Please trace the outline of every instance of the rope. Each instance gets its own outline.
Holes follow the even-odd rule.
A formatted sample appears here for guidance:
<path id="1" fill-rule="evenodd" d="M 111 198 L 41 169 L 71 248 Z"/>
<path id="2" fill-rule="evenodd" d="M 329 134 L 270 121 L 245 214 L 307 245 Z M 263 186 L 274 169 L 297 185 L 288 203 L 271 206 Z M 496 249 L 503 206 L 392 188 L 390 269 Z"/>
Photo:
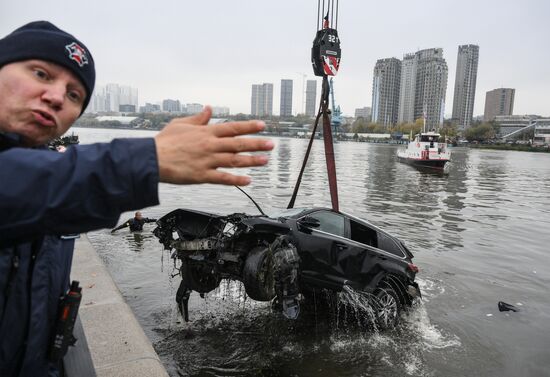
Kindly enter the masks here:
<path id="1" fill-rule="evenodd" d="M 338 27 L 338 16 L 339 4 L 339 0 L 337 0 L 336 5 L 336 23 L 337 24 L 333 25 L 334 29 L 337 29 Z"/>
<path id="2" fill-rule="evenodd" d="M 321 18 L 323 14 L 324 14 L 325 6 L 325 0 L 323 0 L 322 3 L 322 11 Z M 323 21 L 321 21 L 321 25 L 323 25 Z"/>
<path id="3" fill-rule="evenodd" d="M 318 10 L 316 26 L 316 31 L 320 29 L 319 25 L 320 21 L 320 8 L 321 0 L 318 0 Z"/>
<path id="4" fill-rule="evenodd" d="M 318 125 L 320 117 L 322 116 L 322 98 L 321 100 L 320 108 L 316 118 L 313 130 L 310 139 L 299 175 L 290 201 L 287 207 L 289 209 L 294 207 L 295 202 L 296 198 L 301 182 L 302 178 L 312 146 L 312 145 Z"/>
<path id="5" fill-rule="evenodd" d="M 334 0 L 331 0 L 331 18 L 330 27 L 334 28 Z"/>
<path id="6" fill-rule="evenodd" d="M 307 162 L 309 157 L 313 142 L 320 118 L 323 117 L 323 135 L 325 150 L 325 154 L 331 200 L 333 210 L 339 211 L 338 195 L 336 173 L 335 159 L 333 145 L 332 133 L 329 114 L 329 86 L 327 76 L 324 76 L 323 79 L 321 100 L 319 110 L 308 146 L 298 178 L 290 201 L 287 207 L 289 209 L 294 207 L 295 202 Z"/>

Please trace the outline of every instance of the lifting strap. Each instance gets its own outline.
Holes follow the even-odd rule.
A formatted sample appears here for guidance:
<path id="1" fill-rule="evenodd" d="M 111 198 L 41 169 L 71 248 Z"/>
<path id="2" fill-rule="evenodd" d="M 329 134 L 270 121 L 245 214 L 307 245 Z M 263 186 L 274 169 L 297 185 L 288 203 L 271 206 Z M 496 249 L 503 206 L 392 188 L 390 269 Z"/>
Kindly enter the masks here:
<path id="1" fill-rule="evenodd" d="M 301 182 L 304 170 L 307 163 L 320 118 L 323 117 L 323 135 L 325 151 L 325 155 L 332 206 L 333 210 L 337 212 L 339 211 L 338 191 L 337 186 L 336 169 L 332 133 L 330 118 L 329 101 L 329 93 L 330 89 L 327 76 L 323 76 L 321 101 L 319 113 L 316 118 L 308 146 L 298 178 L 290 201 L 287 208 L 294 208 L 296 198 Z"/>

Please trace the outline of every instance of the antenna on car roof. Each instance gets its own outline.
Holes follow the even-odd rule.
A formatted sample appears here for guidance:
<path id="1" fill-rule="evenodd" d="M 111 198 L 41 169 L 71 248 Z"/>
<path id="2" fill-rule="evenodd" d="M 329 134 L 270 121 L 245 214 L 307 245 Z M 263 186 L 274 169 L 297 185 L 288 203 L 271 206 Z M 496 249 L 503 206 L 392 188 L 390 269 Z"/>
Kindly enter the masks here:
<path id="1" fill-rule="evenodd" d="M 267 216 L 260 207 L 254 199 L 242 189 L 240 187 L 236 186 L 235 187 L 248 197 L 254 204 L 262 215 L 267 217 Z"/>

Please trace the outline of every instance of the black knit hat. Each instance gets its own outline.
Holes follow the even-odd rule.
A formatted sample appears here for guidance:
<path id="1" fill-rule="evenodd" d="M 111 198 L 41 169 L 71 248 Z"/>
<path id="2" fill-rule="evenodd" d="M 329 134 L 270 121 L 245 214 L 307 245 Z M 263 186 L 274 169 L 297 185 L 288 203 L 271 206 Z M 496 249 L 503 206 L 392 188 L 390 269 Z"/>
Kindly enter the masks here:
<path id="1" fill-rule="evenodd" d="M 95 84 L 95 70 L 94 61 L 91 54 L 84 44 L 69 34 L 47 21 L 37 21 L 26 24 L 0 40 L 0 67 L 14 62 L 32 59 L 39 59 L 55 63 L 68 69 L 78 77 L 84 86 L 87 93 L 82 109 L 82 114 L 89 103 Z"/>

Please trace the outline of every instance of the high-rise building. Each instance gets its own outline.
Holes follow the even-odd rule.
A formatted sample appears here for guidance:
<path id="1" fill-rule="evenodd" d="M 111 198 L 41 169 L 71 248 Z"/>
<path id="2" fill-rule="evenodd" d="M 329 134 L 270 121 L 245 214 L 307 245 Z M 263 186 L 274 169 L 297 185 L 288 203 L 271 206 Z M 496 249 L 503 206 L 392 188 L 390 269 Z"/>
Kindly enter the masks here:
<path id="1" fill-rule="evenodd" d="M 202 112 L 204 107 L 203 106 L 202 104 L 194 103 L 190 103 L 186 105 L 186 112 L 189 114 L 196 114 Z"/>
<path id="2" fill-rule="evenodd" d="M 102 112 L 106 112 L 108 107 L 105 88 L 106 87 L 96 86 L 95 88 L 88 107 L 86 111 L 95 113 Z"/>
<path id="3" fill-rule="evenodd" d="M 146 103 L 145 106 L 142 106 L 138 109 L 140 109 L 140 113 L 147 113 L 160 112 L 160 105 L 156 104 Z"/>
<path id="4" fill-rule="evenodd" d="M 165 99 L 162 103 L 162 111 L 167 112 L 181 112 L 181 104 L 179 100 Z"/>
<path id="5" fill-rule="evenodd" d="M 213 116 L 226 116 L 230 115 L 230 110 L 228 107 L 218 106 L 213 106 L 212 108 L 212 112 Z"/>
<path id="6" fill-rule="evenodd" d="M 445 98 L 447 86 L 448 70 L 447 64 L 443 57 L 443 50 L 440 48 L 435 48 L 417 51 L 414 55 L 417 61 L 415 87 L 414 120 L 425 117 L 425 122 L 427 130 L 436 129 L 436 131 L 443 122 L 445 107 Z"/>
<path id="7" fill-rule="evenodd" d="M 455 122 L 457 122 L 459 129 L 464 130 L 470 127 L 472 123 L 475 95 L 479 55 L 479 46 L 475 45 L 462 45 L 458 47 L 457 67 L 456 72 L 454 93 L 452 117 Z"/>
<path id="8" fill-rule="evenodd" d="M 259 115 L 261 106 L 260 103 L 263 103 L 262 89 L 262 85 L 260 84 L 253 84 L 252 86 L 251 101 L 251 115 L 255 116 Z"/>
<path id="9" fill-rule="evenodd" d="M 273 114 L 273 84 L 269 83 L 262 84 L 252 85 L 251 108 L 251 115 L 256 116 L 269 116 Z"/>
<path id="10" fill-rule="evenodd" d="M 414 116 L 415 94 L 416 85 L 417 59 L 416 54 L 412 53 L 410 54 L 406 54 L 403 59 L 401 69 L 400 92 L 399 100 L 398 121 L 400 123 L 413 123 L 415 120 Z"/>
<path id="11" fill-rule="evenodd" d="M 118 98 L 119 106 L 122 105 L 134 105 L 137 109 L 138 105 L 138 90 L 129 86 L 125 86 L 121 85 L 119 87 L 119 93 Z"/>
<path id="12" fill-rule="evenodd" d="M 125 105 L 119 105 L 119 112 L 124 113 L 134 113 L 136 112 L 136 108 L 135 105 L 131 105 L 127 104 Z"/>
<path id="13" fill-rule="evenodd" d="M 120 105 L 133 105 L 137 110 L 138 106 L 138 90 L 129 86 L 123 86 L 115 83 L 111 83 L 104 86 L 96 86 L 90 102 L 90 106 L 89 111 L 94 112 L 119 112 Z"/>
<path id="14" fill-rule="evenodd" d="M 105 86 L 105 89 L 107 104 L 108 107 L 106 111 L 118 111 L 120 103 L 120 87 L 119 85 L 114 83 L 110 83 Z"/>
<path id="15" fill-rule="evenodd" d="M 355 118 L 362 118 L 368 121 L 370 121 L 371 115 L 371 107 L 362 107 L 364 108 L 359 108 L 355 109 Z"/>
<path id="16" fill-rule="evenodd" d="M 387 127 L 396 124 L 398 119 L 398 113 L 401 75 L 401 61 L 396 58 L 389 58 L 385 59 L 379 59 L 376 63 L 374 70 L 372 106 L 372 121 L 378 123 Z"/>
<path id="17" fill-rule="evenodd" d="M 316 116 L 316 110 L 317 100 L 316 96 L 317 88 L 317 80 L 307 80 L 306 87 L 306 104 L 305 113 L 307 116 L 314 117 Z"/>
<path id="18" fill-rule="evenodd" d="M 282 79 L 281 82 L 280 108 L 280 116 L 292 116 L 292 108 L 293 86 L 293 80 L 287 79 Z"/>
<path id="19" fill-rule="evenodd" d="M 499 88 L 487 92 L 486 95 L 484 115 L 484 121 L 486 122 L 494 120 L 496 116 L 506 116 L 513 115 L 513 110 L 515 93 L 515 89 L 509 88 Z"/>

